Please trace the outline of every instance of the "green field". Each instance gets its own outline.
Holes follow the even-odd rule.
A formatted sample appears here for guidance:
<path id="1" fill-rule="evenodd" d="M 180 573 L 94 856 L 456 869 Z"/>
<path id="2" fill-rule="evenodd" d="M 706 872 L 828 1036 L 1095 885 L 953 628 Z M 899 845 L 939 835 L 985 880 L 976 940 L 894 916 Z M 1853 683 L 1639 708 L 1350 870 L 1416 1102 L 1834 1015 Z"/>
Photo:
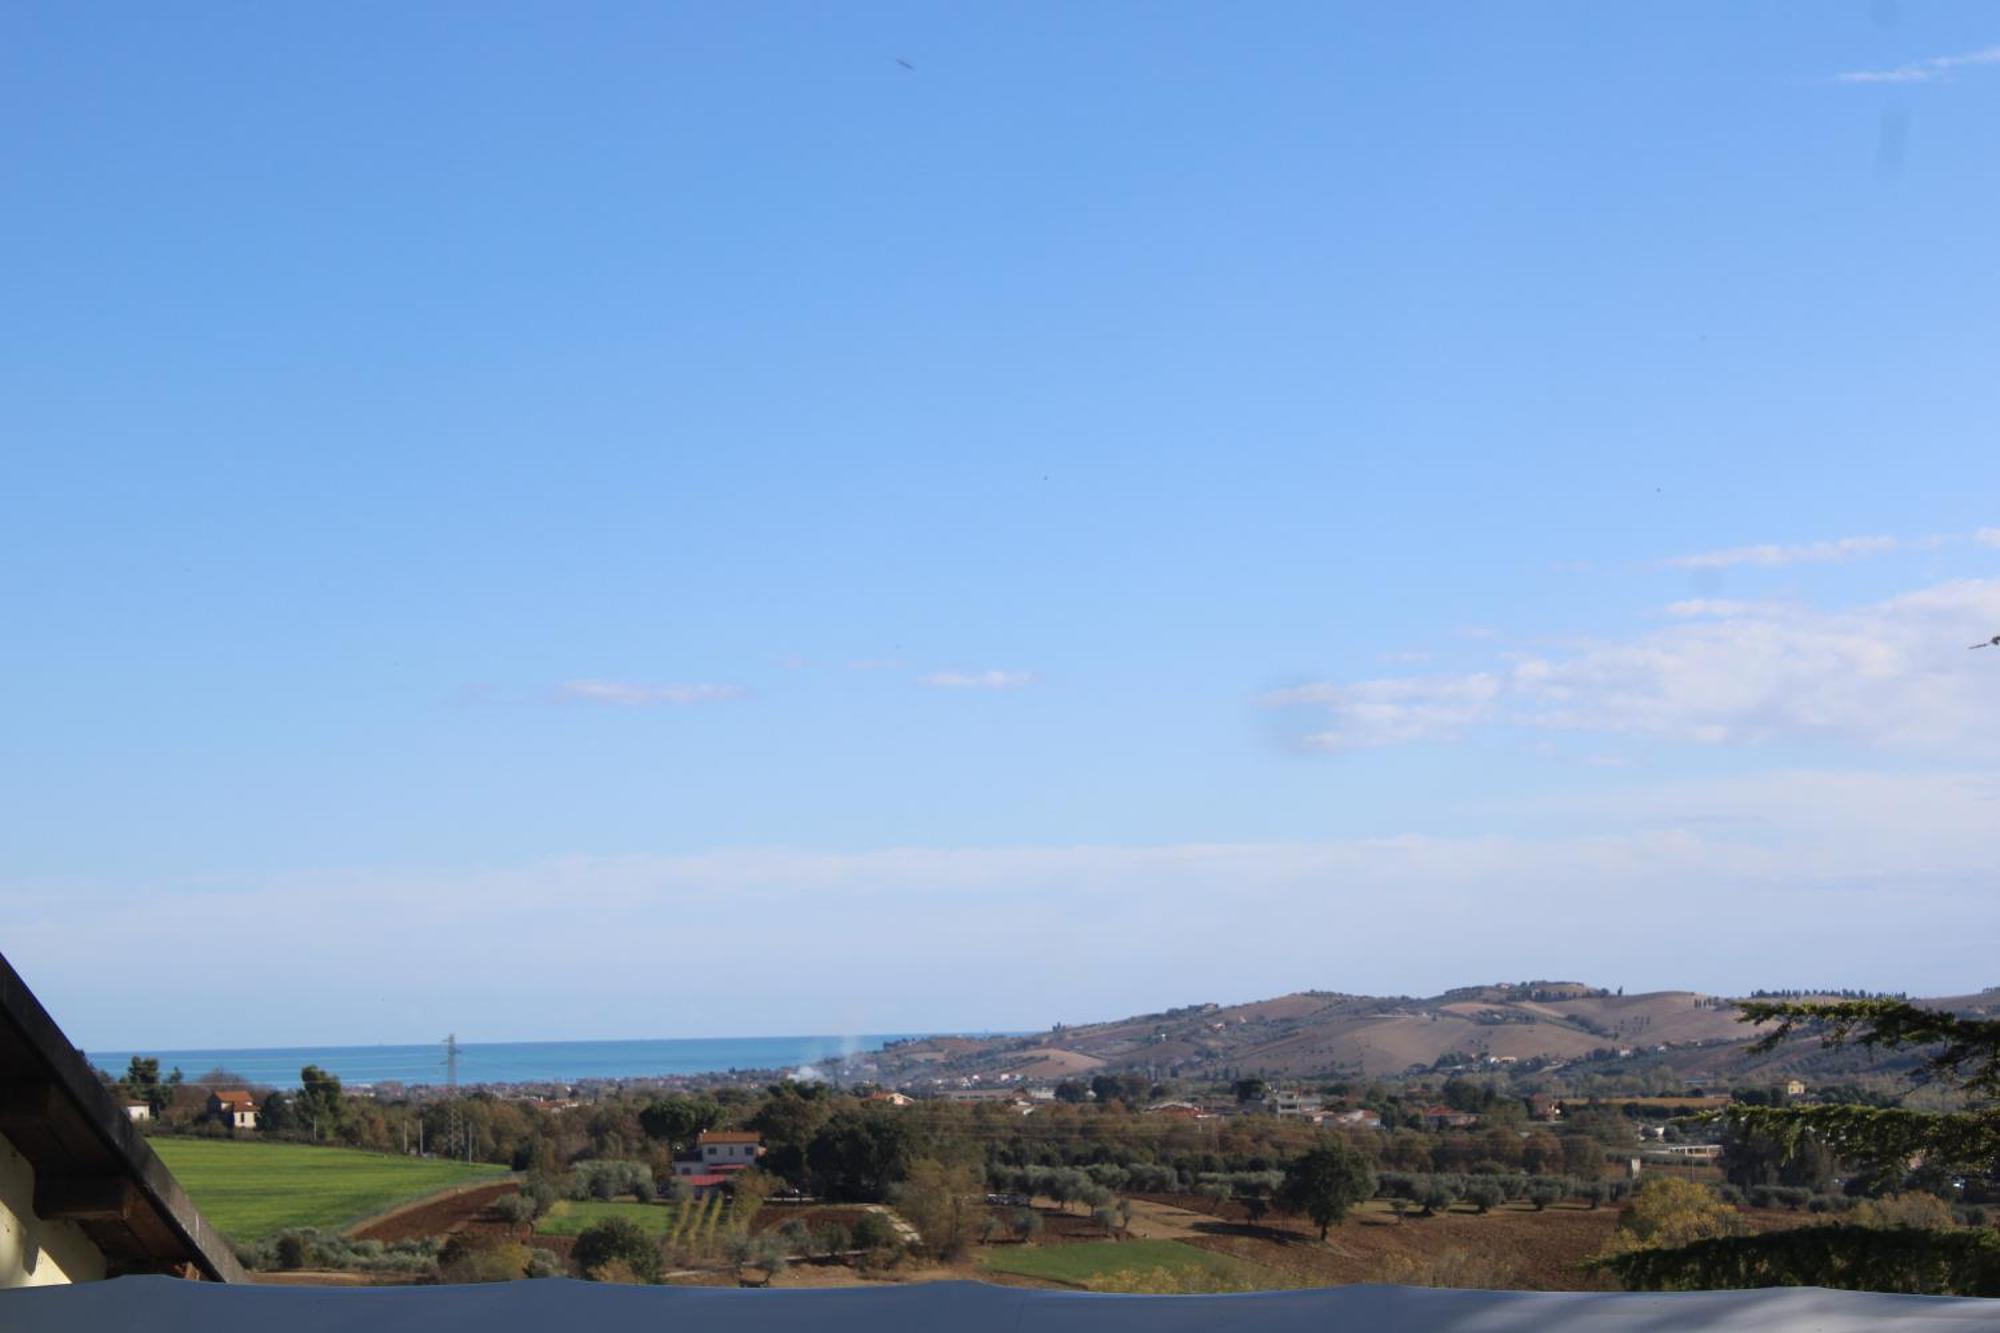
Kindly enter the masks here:
<path id="1" fill-rule="evenodd" d="M 549 1212 L 537 1220 L 534 1229 L 539 1235 L 576 1236 L 593 1223 L 611 1218 L 623 1218 L 634 1222 L 649 1235 L 664 1236 L 673 1231 L 681 1216 L 681 1208 L 671 1204 L 645 1204 L 627 1201 L 606 1202 L 561 1200 L 554 1204 Z"/>
<path id="2" fill-rule="evenodd" d="M 1207 1274 L 1223 1280 L 1259 1285 L 1257 1279 L 1268 1274 L 1253 1264 L 1171 1240 L 1126 1240 L 995 1247 L 982 1256 L 983 1265 L 991 1271 L 1078 1286 L 1117 1273 L 1158 1270 L 1170 1274 Z"/>
<path id="3" fill-rule="evenodd" d="M 503 1166 L 401 1157 L 332 1147 L 219 1139 L 159 1138 L 150 1139 L 151 1146 L 174 1174 L 207 1220 L 231 1239 L 248 1242 L 289 1226 L 337 1230 L 418 1198 L 456 1186 L 506 1175 Z"/>

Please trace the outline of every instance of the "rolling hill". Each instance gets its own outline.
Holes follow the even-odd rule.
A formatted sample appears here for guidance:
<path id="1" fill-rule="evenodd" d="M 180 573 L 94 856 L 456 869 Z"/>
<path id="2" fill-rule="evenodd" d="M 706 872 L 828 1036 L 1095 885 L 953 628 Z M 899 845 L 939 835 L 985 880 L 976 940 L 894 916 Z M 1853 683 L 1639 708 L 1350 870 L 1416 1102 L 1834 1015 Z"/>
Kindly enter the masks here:
<path id="1" fill-rule="evenodd" d="M 1645 1055 L 1688 1078 L 1763 1077 L 1814 1065 L 1822 1053 L 1817 1041 L 1801 1037 L 1770 1053 L 1750 1054 L 1758 1030 L 1738 1022 L 1733 1001 L 1687 990 L 1626 995 L 1576 982 L 1530 982 L 1460 988 L 1429 998 L 1365 996 L 1312 990 L 1236 1005 L 1199 1004 L 1112 1021 L 1012 1037 L 932 1039 L 902 1043 L 874 1057 L 883 1079 L 918 1084 L 1013 1076 L 1007 1081 L 1040 1082 L 1097 1072 L 1140 1071 L 1163 1077 L 1202 1079 L 1244 1074 L 1283 1077 L 1349 1075 L 1384 1077 L 1430 1068 L 1455 1058 L 1550 1068 L 1585 1060 Z M 1924 1002 L 1964 1011 L 2000 1010 L 2000 990 Z"/>

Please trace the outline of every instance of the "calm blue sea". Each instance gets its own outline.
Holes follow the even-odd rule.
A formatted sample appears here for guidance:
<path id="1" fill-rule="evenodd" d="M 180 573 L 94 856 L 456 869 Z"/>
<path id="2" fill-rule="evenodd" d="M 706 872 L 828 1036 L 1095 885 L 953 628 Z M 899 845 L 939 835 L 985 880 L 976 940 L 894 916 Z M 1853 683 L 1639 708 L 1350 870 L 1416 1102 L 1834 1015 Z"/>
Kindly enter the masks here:
<path id="1" fill-rule="evenodd" d="M 893 1034 L 850 1037 L 819 1036 L 603 1041 L 460 1043 L 459 1075 L 461 1083 L 525 1083 L 717 1073 L 737 1069 L 794 1069 L 876 1049 L 899 1037 Z M 136 1053 L 160 1059 L 163 1074 L 178 1066 L 190 1080 L 221 1068 L 255 1082 L 280 1087 L 297 1087 L 302 1066 L 315 1063 L 350 1084 L 389 1082 L 442 1084 L 447 1080 L 443 1043 L 432 1044 L 213 1050 L 149 1050 Z M 91 1063 L 116 1075 L 123 1073 L 134 1051 L 86 1051 Z"/>

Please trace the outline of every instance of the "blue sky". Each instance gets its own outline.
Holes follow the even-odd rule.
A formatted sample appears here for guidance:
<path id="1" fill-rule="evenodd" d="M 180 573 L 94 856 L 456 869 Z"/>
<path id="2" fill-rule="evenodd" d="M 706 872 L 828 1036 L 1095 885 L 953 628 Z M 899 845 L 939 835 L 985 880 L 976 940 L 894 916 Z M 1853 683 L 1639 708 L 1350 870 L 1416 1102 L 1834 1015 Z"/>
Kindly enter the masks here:
<path id="1" fill-rule="evenodd" d="M 1979 5 L 1807 4 L 1754 6 L 634 5 L 11 7 L 0 20 L 7 293 L 0 305 L 0 809 L 0 942 L 81 1043 L 103 1047 L 1017 1027 L 1301 988 L 1417 993 L 1477 980 L 1563 975 L 1634 988 L 1841 984 L 1946 993 L 2000 982 L 1991 965 L 2000 657 L 1964 649 L 2000 629 L 2000 352 L 1994 341 L 2000 21 Z"/>

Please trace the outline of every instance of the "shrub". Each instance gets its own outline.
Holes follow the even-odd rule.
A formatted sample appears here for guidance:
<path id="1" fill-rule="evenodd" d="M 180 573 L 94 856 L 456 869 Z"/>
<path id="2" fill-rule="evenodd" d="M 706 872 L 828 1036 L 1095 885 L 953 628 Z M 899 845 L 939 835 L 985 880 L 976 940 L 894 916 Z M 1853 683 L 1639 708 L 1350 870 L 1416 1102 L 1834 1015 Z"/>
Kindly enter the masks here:
<path id="1" fill-rule="evenodd" d="M 659 1251 L 648 1236 L 634 1223 L 622 1217 L 615 1217 L 594 1223 L 580 1232 L 572 1251 L 572 1257 L 587 1279 L 602 1281 L 657 1282 L 661 1268 Z M 613 1264 L 620 1265 L 631 1277 L 606 1275 Z"/>
<path id="2" fill-rule="evenodd" d="M 624 1195 L 637 1195 L 643 1199 L 652 1199 L 653 1179 L 651 1168 L 643 1162 L 619 1159 L 596 1159 L 577 1162 L 573 1167 L 569 1195 L 573 1199 L 593 1199 L 608 1201 Z"/>
<path id="3" fill-rule="evenodd" d="M 438 1267 L 440 1278 L 447 1283 L 477 1283 L 511 1281 L 525 1276 L 530 1262 L 530 1251 L 523 1245 L 468 1233 L 459 1233 L 450 1237 L 439 1254 Z"/>
<path id="4" fill-rule="evenodd" d="M 1862 1201 L 1853 1208 L 1852 1219 L 1855 1224 L 1871 1228 L 1914 1227 L 1928 1229 L 1942 1229 L 1951 1227 L 1955 1221 L 1950 1205 L 1935 1195 L 1913 1192 Z"/>
<path id="5" fill-rule="evenodd" d="M 519 1196 L 528 1200 L 533 1208 L 532 1217 L 544 1216 L 559 1198 L 560 1193 L 555 1184 L 544 1176 L 533 1176 L 524 1185 Z"/>
<path id="6" fill-rule="evenodd" d="M 1485 1178 L 1477 1178 L 1466 1188 L 1465 1197 L 1482 1214 L 1489 1212 L 1491 1208 L 1503 1202 L 1505 1198 L 1504 1193 L 1497 1183 Z"/>
<path id="7" fill-rule="evenodd" d="M 504 1221 L 515 1224 L 521 1224 L 532 1220 L 537 1215 L 533 1201 L 525 1195 L 519 1193 L 501 1197 L 493 1203 L 492 1208 L 495 1215 Z"/>
<path id="8" fill-rule="evenodd" d="M 894 1227 L 882 1214 L 871 1211 L 863 1214 L 853 1228 L 852 1237 L 855 1247 L 867 1251 L 887 1250 L 898 1246 L 898 1237 Z"/>
<path id="9" fill-rule="evenodd" d="M 277 1267 L 287 1270 L 295 1270 L 306 1267 L 312 1256 L 311 1243 L 297 1231 L 289 1231 L 279 1234 L 275 1249 Z"/>

